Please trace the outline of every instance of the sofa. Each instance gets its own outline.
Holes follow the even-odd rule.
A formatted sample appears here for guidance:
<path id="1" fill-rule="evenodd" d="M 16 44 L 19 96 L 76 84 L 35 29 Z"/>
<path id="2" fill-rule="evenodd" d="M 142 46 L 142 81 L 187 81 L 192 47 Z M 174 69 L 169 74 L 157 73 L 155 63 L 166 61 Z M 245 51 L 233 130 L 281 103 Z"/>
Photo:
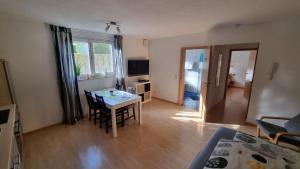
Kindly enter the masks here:
<path id="1" fill-rule="evenodd" d="M 235 130 L 230 129 L 228 128 L 222 127 L 218 129 L 210 139 L 209 141 L 206 145 L 202 150 L 203 151 L 199 152 L 193 160 L 189 168 L 190 169 L 201 169 L 205 166 L 206 162 L 209 158 L 219 140 L 222 139 L 233 139 L 237 131 Z"/>

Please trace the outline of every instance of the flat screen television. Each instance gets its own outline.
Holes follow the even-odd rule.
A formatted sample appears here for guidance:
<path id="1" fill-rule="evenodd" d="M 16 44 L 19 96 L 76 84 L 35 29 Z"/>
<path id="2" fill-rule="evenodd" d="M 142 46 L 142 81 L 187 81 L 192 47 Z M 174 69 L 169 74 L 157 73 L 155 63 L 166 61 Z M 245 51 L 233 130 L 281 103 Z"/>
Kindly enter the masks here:
<path id="1" fill-rule="evenodd" d="M 128 76 L 134 76 L 145 75 L 149 75 L 149 60 L 128 60 Z"/>

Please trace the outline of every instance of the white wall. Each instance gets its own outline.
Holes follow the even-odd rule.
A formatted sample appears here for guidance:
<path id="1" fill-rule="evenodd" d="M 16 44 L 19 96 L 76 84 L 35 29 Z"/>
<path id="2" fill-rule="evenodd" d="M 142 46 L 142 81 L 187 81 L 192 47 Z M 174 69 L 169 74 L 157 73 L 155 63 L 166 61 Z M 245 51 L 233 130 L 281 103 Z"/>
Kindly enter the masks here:
<path id="1" fill-rule="evenodd" d="M 202 33 L 180 36 L 158 39 L 150 41 L 150 45 L 149 49 L 150 53 L 151 78 L 154 86 L 154 96 L 175 102 L 177 102 L 178 96 L 178 80 L 180 53 L 181 47 L 222 44 L 248 43 L 255 42 L 259 42 L 260 44 L 252 92 L 247 120 L 248 122 L 255 123 L 255 119 L 262 114 L 275 115 L 292 116 L 299 112 L 300 108 L 300 91 L 298 86 L 300 85 L 299 73 L 300 73 L 299 67 L 300 59 L 299 55 L 300 51 L 300 36 L 299 32 L 300 26 L 300 21 L 287 21 L 257 25 L 247 26 L 236 28 L 226 28 Z M 272 62 L 279 62 L 279 69 L 273 80 L 269 80 L 269 73 Z"/>
<path id="2" fill-rule="evenodd" d="M 27 132 L 58 123 L 62 121 L 62 110 L 59 95 L 57 82 L 56 69 L 54 50 L 49 29 L 47 24 L 21 20 L 14 18 L 10 18 L 0 15 L 0 58 L 4 58 L 8 61 L 17 100 L 22 117 L 24 128 L 24 132 Z M 143 45 L 143 40 L 140 38 L 129 36 L 124 36 L 123 42 L 124 54 L 125 58 L 136 57 L 148 57 L 148 45 Z M 111 87 L 113 87 L 113 77 L 92 80 L 80 81 L 79 84 L 80 92 L 82 93 L 83 89 L 94 90 Z M 134 80 L 136 78 L 127 78 L 130 80 Z M 85 103 L 85 97 L 81 100 Z M 83 107 L 85 111 L 85 105 Z"/>
<path id="3" fill-rule="evenodd" d="M 147 75 L 143 76 L 140 76 L 128 77 L 127 72 L 127 60 L 130 59 L 149 59 L 149 45 L 148 41 L 137 37 L 131 36 L 123 36 L 123 54 L 125 59 L 124 62 L 125 66 L 124 64 L 125 71 L 124 69 L 126 85 L 130 85 L 130 82 L 135 81 L 137 81 L 138 78 L 144 78 L 148 79 L 151 78 Z"/>
<path id="4" fill-rule="evenodd" d="M 54 52 L 49 29 L 47 25 L 40 23 L 26 22 L 18 20 L 6 18 L 0 16 L 0 57 L 6 59 L 9 63 L 9 68 L 16 96 L 16 98 L 22 118 L 24 130 L 26 132 L 54 124 L 62 121 L 62 109 L 60 103 L 56 74 L 56 70 Z"/>
<path id="5" fill-rule="evenodd" d="M 232 86 L 239 87 L 245 87 L 246 74 L 250 58 L 250 51 L 233 51 L 231 56 L 230 67 L 229 73 L 230 73 L 234 74 L 233 78 L 233 82 Z"/>

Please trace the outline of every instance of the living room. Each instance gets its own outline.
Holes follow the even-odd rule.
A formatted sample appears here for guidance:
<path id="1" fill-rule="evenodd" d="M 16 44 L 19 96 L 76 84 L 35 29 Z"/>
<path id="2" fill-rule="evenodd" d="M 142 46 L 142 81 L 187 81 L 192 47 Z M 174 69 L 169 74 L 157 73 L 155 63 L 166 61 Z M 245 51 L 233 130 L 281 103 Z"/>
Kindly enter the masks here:
<path id="1" fill-rule="evenodd" d="M 4 95 L 10 95 L 9 103 L 16 104 L 10 111 L 16 111 L 16 117 L 8 116 L 8 121 L 19 116 L 22 128 L 14 135 L 19 149 L 17 155 L 21 160 L 9 157 L 8 153 L 0 152 L 0 157 L 7 157 L 0 160 L 1 168 L 10 168 L 14 166 L 27 169 L 40 168 L 190 168 L 212 168 L 213 151 L 219 140 L 214 140 L 217 133 L 232 133 L 223 137 L 229 139 L 237 138 L 241 132 L 252 138 L 262 140 L 285 150 L 299 159 L 299 129 L 297 125 L 300 107 L 299 78 L 299 34 L 300 24 L 299 20 L 300 2 L 266 1 L 242 1 L 219 2 L 202 0 L 186 2 L 178 0 L 173 2 L 153 1 L 111 1 L 101 0 L 80 2 L 62 1 L 12 1 L 0 1 L 0 57 L 3 61 L 5 77 L 1 78 L 1 85 L 8 81 L 9 87 L 1 87 L 1 106 L 7 104 Z M 218 109 L 217 115 L 210 114 L 210 110 L 223 100 L 232 50 L 257 49 L 256 63 L 245 117 L 242 124 L 225 120 L 224 110 Z M 199 48 L 206 51 L 202 67 L 197 66 L 197 70 L 202 70 L 199 107 L 195 109 L 182 106 L 184 86 L 182 84 L 185 49 Z M 251 160 L 246 164 L 251 166 L 253 161 L 262 158 L 267 159 L 267 163 L 254 161 L 253 165 L 271 168 L 271 164 L 285 165 L 285 162 L 251 149 L 260 156 L 249 157 L 245 154 L 245 160 Z M 102 109 L 93 107 L 87 98 L 89 91 L 95 103 L 98 95 L 105 103 L 107 116 L 102 120 Z M 0 148 L 12 146 L 5 145 L 5 132 L 0 135 Z M 277 133 L 267 131 L 271 128 L 264 126 L 266 122 L 277 127 Z M 231 164 L 229 158 L 222 156 L 222 160 L 226 159 L 227 168 L 240 168 Z M 296 159 L 293 164 L 287 164 L 291 168 L 299 166 Z M 110 100 L 122 102 L 119 104 L 111 104 Z M 10 125 L 0 125 L 2 131 Z M 217 117 L 217 122 L 206 120 Z M 98 62 L 96 57 L 107 58 Z M 260 122 L 269 116 L 273 119 Z M 85 60 L 80 60 L 81 54 Z M 281 117 L 284 121 L 275 119 Z M 293 129 L 289 131 L 290 123 Z M 234 155 L 235 160 L 240 158 Z"/>

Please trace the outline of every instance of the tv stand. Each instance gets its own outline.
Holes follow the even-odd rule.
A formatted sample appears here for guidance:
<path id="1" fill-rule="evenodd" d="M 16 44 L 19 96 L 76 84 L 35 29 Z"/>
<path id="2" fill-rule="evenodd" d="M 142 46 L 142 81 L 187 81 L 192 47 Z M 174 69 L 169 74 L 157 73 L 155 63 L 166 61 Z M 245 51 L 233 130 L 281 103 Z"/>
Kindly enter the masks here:
<path id="1" fill-rule="evenodd" d="M 142 103 L 145 103 L 151 101 L 152 94 L 151 87 L 152 89 L 151 82 L 149 80 L 148 81 L 142 82 L 133 82 L 131 83 L 131 87 L 133 87 L 136 95 L 142 96 L 141 97 L 142 99 Z"/>
<path id="2" fill-rule="evenodd" d="M 149 80 L 145 79 L 138 79 L 139 84 L 140 83 L 149 82 Z"/>

